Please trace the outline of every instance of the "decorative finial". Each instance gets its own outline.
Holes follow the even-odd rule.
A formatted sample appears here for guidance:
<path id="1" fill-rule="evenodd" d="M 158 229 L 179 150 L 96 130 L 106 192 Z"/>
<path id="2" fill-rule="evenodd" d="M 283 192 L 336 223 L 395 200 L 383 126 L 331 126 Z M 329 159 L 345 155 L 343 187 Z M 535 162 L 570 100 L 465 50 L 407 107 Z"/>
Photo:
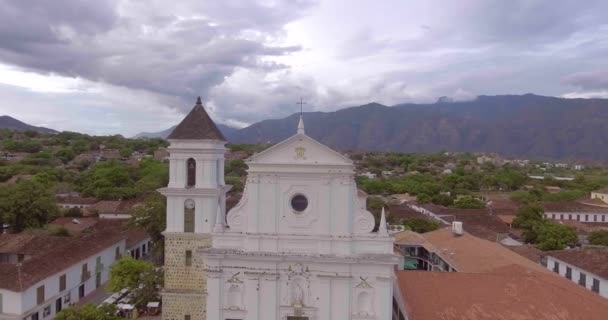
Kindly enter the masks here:
<path id="1" fill-rule="evenodd" d="M 196 105 L 202 105 L 201 97 L 199 95 L 197 98 Z"/>
<path id="2" fill-rule="evenodd" d="M 388 235 L 388 234 L 385 211 L 384 207 L 382 207 L 381 216 L 378 232 L 379 235 Z"/>
<path id="3" fill-rule="evenodd" d="M 216 233 L 220 233 L 224 232 L 224 218 L 221 212 L 221 207 L 218 203 L 218 208 L 216 214 L 216 219 L 215 224 L 213 228 L 213 232 Z"/>

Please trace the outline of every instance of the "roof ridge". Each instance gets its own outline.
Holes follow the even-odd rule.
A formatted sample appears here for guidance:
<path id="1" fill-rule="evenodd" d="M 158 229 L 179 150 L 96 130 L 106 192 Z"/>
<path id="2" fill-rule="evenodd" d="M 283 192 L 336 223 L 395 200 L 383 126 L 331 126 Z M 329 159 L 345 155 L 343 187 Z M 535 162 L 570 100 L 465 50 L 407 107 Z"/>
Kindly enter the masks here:
<path id="1" fill-rule="evenodd" d="M 187 140 L 213 140 L 226 141 L 226 140 L 222 133 L 208 114 L 202 104 L 200 97 L 198 97 L 195 105 L 185 118 L 177 125 L 166 139 Z"/>

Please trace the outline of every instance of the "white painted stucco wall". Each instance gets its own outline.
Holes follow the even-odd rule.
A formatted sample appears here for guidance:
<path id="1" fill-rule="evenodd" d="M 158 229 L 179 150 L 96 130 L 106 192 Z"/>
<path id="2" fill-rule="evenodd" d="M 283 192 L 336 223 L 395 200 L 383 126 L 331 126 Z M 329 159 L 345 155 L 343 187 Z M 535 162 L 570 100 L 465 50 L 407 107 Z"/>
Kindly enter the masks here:
<path id="1" fill-rule="evenodd" d="M 79 299 L 79 286 L 84 283 L 81 282 L 82 264 L 87 263 L 91 276 L 88 280 L 84 282 L 85 288 L 85 296 L 96 289 L 96 263 L 97 257 L 101 257 L 101 262 L 104 266 L 101 270 L 101 283 L 102 285 L 109 280 L 109 271 L 110 267 L 115 261 L 116 246 L 119 246 L 121 255 L 125 253 L 125 240 L 121 240 L 100 252 L 85 259 L 73 265 L 68 268 L 50 276 L 21 292 L 15 292 L 4 289 L 0 289 L 0 293 L 3 297 L 3 313 L 0 313 L 0 320 L 27 319 L 34 313 L 39 312 L 39 319 L 52 319 L 56 313 L 55 304 L 57 299 L 61 298 L 63 308 L 67 307 L 65 300 L 66 296 L 70 296 L 70 303 L 76 303 Z M 37 305 L 37 288 L 43 285 L 45 286 L 45 299 L 44 303 Z M 60 278 L 64 273 L 66 276 L 66 290 L 59 292 L 59 286 Z M 52 314 L 48 317 L 43 317 L 43 309 L 50 305 Z"/>
<path id="2" fill-rule="evenodd" d="M 586 275 L 586 279 L 585 288 L 591 291 L 593 283 L 593 279 L 598 279 L 600 282 L 600 288 L 599 295 L 603 297 L 608 299 L 608 279 L 603 278 L 599 276 L 570 264 L 564 262 L 551 256 L 547 256 L 547 267 L 550 271 L 554 271 L 555 262 L 559 262 L 559 270 L 558 274 L 565 278 L 566 274 L 567 267 L 571 267 L 572 271 L 571 281 L 578 284 L 581 272 Z"/>

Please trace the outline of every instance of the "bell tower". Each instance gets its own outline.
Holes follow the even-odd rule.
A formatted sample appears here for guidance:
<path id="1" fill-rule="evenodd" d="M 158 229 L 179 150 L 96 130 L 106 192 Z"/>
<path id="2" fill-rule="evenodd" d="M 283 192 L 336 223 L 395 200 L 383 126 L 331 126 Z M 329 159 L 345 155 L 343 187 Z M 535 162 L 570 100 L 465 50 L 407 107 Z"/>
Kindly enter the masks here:
<path id="1" fill-rule="evenodd" d="M 199 96 L 195 106 L 167 138 L 170 143 L 168 150 L 170 154 L 170 177 L 168 186 L 159 190 L 167 199 L 167 226 L 164 232 L 165 240 L 165 288 L 162 295 L 163 303 L 163 320 L 206 320 L 207 280 L 205 270 L 205 262 L 197 253 L 198 249 L 211 247 L 211 233 L 214 229 L 223 228 L 225 218 L 225 199 L 230 187 L 224 184 L 224 158 L 226 140 L 205 110 Z"/>

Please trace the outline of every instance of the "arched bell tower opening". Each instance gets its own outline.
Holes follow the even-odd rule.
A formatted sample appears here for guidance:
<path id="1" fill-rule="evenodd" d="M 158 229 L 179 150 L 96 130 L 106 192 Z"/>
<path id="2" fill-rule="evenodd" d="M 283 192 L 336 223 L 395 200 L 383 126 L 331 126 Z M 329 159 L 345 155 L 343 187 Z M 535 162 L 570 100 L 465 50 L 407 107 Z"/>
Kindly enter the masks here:
<path id="1" fill-rule="evenodd" d="M 189 188 L 195 187 L 196 183 L 196 162 L 193 158 L 189 158 L 186 163 L 186 177 L 187 175 L 186 187 Z"/>

